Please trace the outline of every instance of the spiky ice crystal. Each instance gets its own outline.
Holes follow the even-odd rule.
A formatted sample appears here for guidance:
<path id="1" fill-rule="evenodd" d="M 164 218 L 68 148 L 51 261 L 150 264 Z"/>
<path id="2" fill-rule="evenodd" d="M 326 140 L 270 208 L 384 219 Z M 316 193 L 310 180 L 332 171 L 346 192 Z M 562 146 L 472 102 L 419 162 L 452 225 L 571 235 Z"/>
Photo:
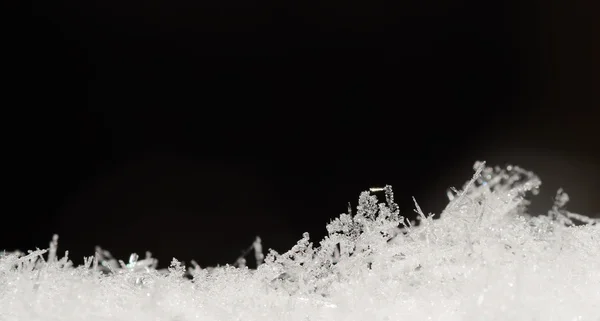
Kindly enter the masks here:
<path id="1" fill-rule="evenodd" d="M 108 252 L 98 248 L 94 257 L 87 258 L 82 266 L 74 267 L 66 255 L 61 259 L 57 258 L 57 238 L 53 239 L 48 250 L 31 251 L 26 255 L 19 253 L 4 253 L 0 258 L 0 320 L 296 320 L 600 320 L 600 225 L 597 220 L 569 212 L 564 207 L 569 197 L 559 189 L 555 204 L 547 215 L 529 216 L 526 212 L 526 193 L 537 191 L 541 183 L 537 176 L 516 166 L 490 168 L 479 162 L 475 164 L 475 176 L 459 190 L 449 191 L 450 202 L 437 219 L 423 213 L 415 200 L 419 223 L 410 222 L 400 215 L 389 186 L 361 194 L 355 212 L 343 214 L 327 225 L 329 235 L 314 247 L 307 234 L 288 252 L 281 254 L 271 251 L 257 269 L 247 269 L 241 257 L 237 265 L 202 269 L 195 262 L 188 268 L 174 258 L 167 271 L 156 269 L 156 260 L 149 255 L 141 260 L 133 253 L 127 263 L 113 259 Z M 263 259 L 259 238 L 247 252 L 253 249 L 258 263 Z M 379 202 L 374 193 L 385 195 L 385 202 Z"/>

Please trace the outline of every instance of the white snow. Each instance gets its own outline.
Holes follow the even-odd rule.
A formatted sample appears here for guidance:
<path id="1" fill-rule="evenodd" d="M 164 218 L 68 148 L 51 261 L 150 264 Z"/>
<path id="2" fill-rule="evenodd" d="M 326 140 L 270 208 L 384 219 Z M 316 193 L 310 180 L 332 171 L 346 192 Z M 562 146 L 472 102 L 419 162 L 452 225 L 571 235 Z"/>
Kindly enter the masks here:
<path id="1" fill-rule="evenodd" d="M 29 320 L 316 320 L 600 320 L 600 225 L 597 220 L 565 210 L 568 197 L 561 189 L 557 194 L 555 205 L 546 215 L 527 215 L 525 194 L 537 191 L 541 182 L 534 174 L 515 166 L 488 168 L 479 161 L 475 166 L 475 176 L 459 191 L 449 192 L 450 203 L 439 216 L 425 215 L 415 202 L 419 224 L 409 222 L 399 214 L 390 187 L 372 189 L 361 194 L 355 212 L 342 215 L 327 225 L 329 235 L 315 247 L 307 234 L 288 252 L 280 254 L 271 251 L 256 270 L 247 269 L 239 259 L 239 267 L 230 266 L 202 269 L 195 262 L 188 268 L 174 258 L 167 271 L 155 269 L 157 262 L 148 253 L 143 260 L 132 254 L 127 263 L 113 259 L 107 251 L 100 249 L 81 266 L 74 267 L 67 257 L 57 258 L 58 237 L 53 239 L 48 250 L 37 250 L 25 255 L 21 253 L 4 253 L 0 258 L 0 321 Z M 261 241 L 257 239 L 247 253 L 253 252 L 259 262 L 263 258 Z M 380 203 L 374 193 L 382 195 L 386 201 Z"/>

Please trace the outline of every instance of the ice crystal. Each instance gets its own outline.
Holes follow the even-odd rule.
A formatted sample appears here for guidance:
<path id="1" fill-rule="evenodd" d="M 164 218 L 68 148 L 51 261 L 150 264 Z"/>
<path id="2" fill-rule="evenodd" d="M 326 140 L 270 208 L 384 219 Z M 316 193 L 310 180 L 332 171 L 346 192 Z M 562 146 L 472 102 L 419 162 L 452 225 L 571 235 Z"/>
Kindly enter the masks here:
<path id="1" fill-rule="evenodd" d="M 307 233 L 289 250 L 280 254 L 272 250 L 264 257 L 262 241 L 258 236 L 231 266 L 201 268 L 194 260 L 189 267 L 174 258 L 167 269 L 157 270 L 157 262 L 148 251 L 144 259 L 133 253 L 126 262 L 115 259 L 108 251 L 98 247 L 94 256 L 85 258 L 83 265 L 74 268 L 66 253 L 59 259 L 58 236 L 53 237 L 48 250 L 0 253 L 0 320 L 314 320 L 600 320 L 600 225 L 597 220 L 566 210 L 569 197 L 562 189 L 557 192 L 554 205 L 546 215 L 527 214 L 528 197 L 536 194 L 542 181 L 534 174 L 517 166 L 487 167 L 482 161 L 474 165 L 475 174 L 460 190 L 452 189 L 448 192 L 449 205 L 438 215 L 423 212 L 417 201 L 413 199 L 418 221 L 412 223 L 400 215 L 391 187 L 374 188 L 360 194 L 358 204 L 327 224 L 328 235 L 315 246 Z M 246 259 L 253 253 L 256 269 L 249 269 Z M 382 195 L 386 201 L 380 202 L 377 195 Z"/>

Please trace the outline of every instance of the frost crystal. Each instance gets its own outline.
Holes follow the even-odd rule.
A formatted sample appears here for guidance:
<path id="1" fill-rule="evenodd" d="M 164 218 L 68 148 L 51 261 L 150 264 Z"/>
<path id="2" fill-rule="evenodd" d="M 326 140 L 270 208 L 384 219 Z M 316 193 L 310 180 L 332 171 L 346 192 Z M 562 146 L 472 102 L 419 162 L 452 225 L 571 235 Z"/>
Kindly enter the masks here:
<path id="1" fill-rule="evenodd" d="M 307 233 L 287 252 L 280 254 L 272 250 L 264 257 L 261 238 L 257 237 L 232 266 L 201 268 L 194 260 L 189 267 L 174 258 L 167 270 L 157 270 L 157 262 L 148 251 L 144 259 L 133 253 L 126 262 L 117 260 L 109 252 L 98 247 L 94 256 L 85 258 L 83 266 L 73 267 L 66 254 L 58 259 L 58 235 L 53 237 L 48 250 L 21 252 L 0 252 L 0 320 L 358 320 L 600 320 L 600 226 L 597 219 L 569 212 L 566 208 L 569 197 L 562 189 L 557 192 L 554 205 L 546 215 L 527 214 L 528 197 L 537 193 L 541 183 L 536 175 L 517 166 L 487 168 L 482 161 L 474 165 L 475 175 L 460 190 L 452 189 L 448 192 L 449 204 L 439 215 L 426 214 L 413 198 L 418 223 L 412 223 L 400 215 L 391 187 L 373 188 L 360 194 L 358 205 L 327 224 L 328 235 L 315 246 Z M 248 269 L 246 258 L 253 254 L 257 269 Z M 378 200 L 378 194 L 385 198 L 384 203 Z"/>

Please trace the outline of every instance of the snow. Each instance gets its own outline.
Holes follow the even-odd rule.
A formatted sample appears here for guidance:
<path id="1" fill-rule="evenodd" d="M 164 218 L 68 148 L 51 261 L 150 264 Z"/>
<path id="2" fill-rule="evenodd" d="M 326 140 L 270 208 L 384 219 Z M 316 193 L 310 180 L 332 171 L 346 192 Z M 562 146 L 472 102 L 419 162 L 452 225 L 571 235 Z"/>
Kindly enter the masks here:
<path id="1" fill-rule="evenodd" d="M 477 161 L 473 178 L 464 185 L 461 191 L 448 191 L 449 204 L 439 216 L 424 213 L 415 200 L 418 222 L 409 222 L 398 211 L 391 187 L 375 188 L 361 194 L 354 214 L 351 209 L 326 225 L 329 235 L 315 246 L 306 232 L 289 252 L 279 254 L 273 251 L 264 257 L 260 238 L 244 253 L 264 262 L 255 271 L 246 267 L 242 256 L 237 265 L 202 269 L 194 262 L 188 267 L 174 258 L 167 270 L 157 270 L 157 262 L 148 252 L 143 260 L 133 253 L 127 263 L 113 259 L 109 252 L 100 248 L 80 266 L 74 267 L 67 255 L 57 258 L 58 236 L 54 237 L 48 249 L 19 253 L 5 253 L 0 256 L 0 321 L 21 320 L 386 320 L 600 320 L 600 225 L 597 220 L 567 211 L 565 205 L 569 198 L 563 190 L 558 191 L 555 204 L 546 215 L 527 215 L 527 194 L 535 194 L 541 183 L 537 175 L 515 166 L 489 168 Z M 378 194 L 383 194 L 385 201 L 378 201 Z"/>

